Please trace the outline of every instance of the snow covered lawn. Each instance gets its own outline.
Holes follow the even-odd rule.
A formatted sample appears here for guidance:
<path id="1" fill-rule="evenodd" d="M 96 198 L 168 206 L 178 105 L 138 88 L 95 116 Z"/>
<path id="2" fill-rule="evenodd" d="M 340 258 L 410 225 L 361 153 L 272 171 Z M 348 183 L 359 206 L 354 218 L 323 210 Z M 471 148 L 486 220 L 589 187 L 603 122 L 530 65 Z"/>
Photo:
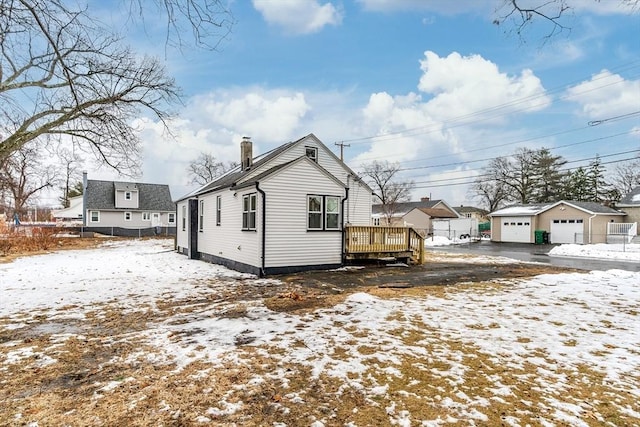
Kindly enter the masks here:
<path id="1" fill-rule="evenodd" d="M 135 240 L 108 243 L 97 249 L 61 252 L 23 258 L 0 266 L 0 425 L 196 425 L 357 426 L 532 425 L 640 425 L 640 273 L 617 271 L 544 275 L 528 279 L 405 289 L 361 288 L 350 294 L 315 296 L 281 281 L 260 279 L 177 255 L 168 240 Z M 292 311 L 284 302 L 317 298 L 324 303 Z"/>

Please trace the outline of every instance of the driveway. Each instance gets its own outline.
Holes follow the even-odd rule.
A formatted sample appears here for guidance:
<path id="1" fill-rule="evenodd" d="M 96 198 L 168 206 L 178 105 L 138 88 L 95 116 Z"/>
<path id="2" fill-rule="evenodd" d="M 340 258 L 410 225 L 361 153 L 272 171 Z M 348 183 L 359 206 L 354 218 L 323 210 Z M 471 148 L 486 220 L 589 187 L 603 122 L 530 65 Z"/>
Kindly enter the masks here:
<path id="1" fill-rule="evenodd" d="M 585 270 L 604 270 L 617 269 L 636 272 L 640 271 L 640 263 L 635 262 L 611 260 L 602 260 L 582 258 L 552 257 L 548 255 L 549 251 L 557 245 L 538 245 L 522 243 L 499 243 L 484 240 L 482 241 L 463 244 L 438 247 L 429 247 L 427 251 L 477 255 L 496 256 L 505 257 L 523 261 L 543 263 L 559 267 L 564 267 Z"/>

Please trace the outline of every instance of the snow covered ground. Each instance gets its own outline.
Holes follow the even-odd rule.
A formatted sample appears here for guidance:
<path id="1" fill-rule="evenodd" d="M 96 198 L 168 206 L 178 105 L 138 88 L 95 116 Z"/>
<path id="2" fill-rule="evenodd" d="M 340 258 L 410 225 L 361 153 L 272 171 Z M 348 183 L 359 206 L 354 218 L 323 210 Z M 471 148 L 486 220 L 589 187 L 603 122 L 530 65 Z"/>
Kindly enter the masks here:
<path id="1" fill-rule="evenodd" d="M 47 329 L 47 325 L 100 321 L 100 313 L 117 311 L 131 316 L 142 311 L 148 318 L 146 328 L 104 338 L 106 346 L 125 340 L 134 348 L 94 368 L 104 370 L 123 361 L 137 368 L 113 379 L 92 382 L 94 395 L 74 398 L 75 409 L 55 420 L 74 425 L 96 410 L 98 404 L 128 389 L 125 411 L 164 424 L 181 417 L 186 424 L 259 425 L 265 420 L 276 426 L 383 425 L 416 426 L 473 425 L 543 426 L 640 425 L 640 273 L 612 270 L 603 272 L 550 274 L 527 279 L 426 289 L 412 294 L 382 294 L 361 290 L 328 307 L 294 313 L 271 311 L 256 294 L 260 289 L 284 287 L 281 281 L 253 277 L 175 254 L 170 240 L 133 240 L 106 243 L 98 249 L 60 252 L 22 258 L 0 266 L 0 338 L 22 335 L 35 328 L 47 332 L 47 344 L 37 345 L 32 340 L 0 339 L 0 389 L 8 385 L 15 370 L 46 369 L 63 363 L 62 345 L 86 338 L 91 331 L 71 328 L 64 330 Z M 184 405 L 168 396 L 155 403 L 153 388 L 141 365 L 172 365 L 162 380 L 198 365 L 198 374 L 190 374 L 191 393 L 212 398 Z M 12 401 L 0 413 L 0 421 L 34 426 L 51 424 L 37 411 L 25 409 L 32 398 Z M 273 389 L 266 407 L 273 408 L 268 417 L 249 390 L 264 389 L 266 383 Z M 226 388 L 223 381 L 205 383 L 207 377 L 236 369 Z M 143 400 L 152 407 L 141 414 Z M 183 304 L 166 310 L 167 302 Z M 346 412 L 339 408 L 347 400 L 350 406 Z M 164 317 L 152 320 L 162 310 Z M 245 366 L 246 376 L 237 374 Z M 179 388 L 169 394 L 180 395 Z"/>

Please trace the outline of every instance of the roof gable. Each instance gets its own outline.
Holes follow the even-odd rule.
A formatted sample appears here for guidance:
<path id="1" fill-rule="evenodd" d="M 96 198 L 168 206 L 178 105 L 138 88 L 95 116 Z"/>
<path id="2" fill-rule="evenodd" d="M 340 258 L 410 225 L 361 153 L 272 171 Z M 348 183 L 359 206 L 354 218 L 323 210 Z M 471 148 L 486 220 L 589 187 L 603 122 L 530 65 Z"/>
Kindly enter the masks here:
<path id="1" fill-rule="evenodd" d="M 232 188 L 242 188 L 254 185 L 258 182 L 265 180 L 281 171 L 300 163 L 304 162 L 314 167 L 317 171 L 333 181 L 340 186 L 344 187 L 343 183 L 333 175 L 317 163 L 313 161 L 306 156 L 302 156 L 291 161 L 277 165 L 267 170 L 260 174 L 253 177 L 253 179 L 245 181 Z"/>
<path id="2" fill-rule="evenodd" d="M 294 161 L 303 156 L 299 156 L 292 160 L 283 162 L 281 156 L 298 146 L 312 142 L 323 150 L 323 153 L 329 156 L 339 164 L 344 169 L 346 173 L 351 175 L 358 180 L 370 190 L 367 184 L 362 182 L 354 172 L 340 160 L 312 133 L 311 133 L 295 141 L 289 142 L 261 155 L 254 157 L 251 168 L 242 172 L 240 165 L 220 177 L 179 199 L 180 200 L 231 187 L 244 187 L 257 181 L 259 176 L 262 179 L 278 170 L 278 166 Z M 333 179 L 341 181 L 325 168 L 317 164 L 321 170 L 333 177 Z M 342 182 L 339 185 L 344 186 Z"/>
<path id="3" fill-rule="evenodd" d="M 625 207 L 633 207 L 635 206 L 640 207 L 640 186 L 638 186 L 633 189 L 621 199 L 617 205 Z"/>

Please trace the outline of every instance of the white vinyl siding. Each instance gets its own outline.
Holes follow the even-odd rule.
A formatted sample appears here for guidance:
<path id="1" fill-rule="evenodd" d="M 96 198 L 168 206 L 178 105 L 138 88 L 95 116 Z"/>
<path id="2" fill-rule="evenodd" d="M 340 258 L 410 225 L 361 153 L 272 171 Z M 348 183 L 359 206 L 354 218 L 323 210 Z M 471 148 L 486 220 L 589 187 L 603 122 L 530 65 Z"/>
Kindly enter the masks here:
<path id="1" fill-rule="evenodd" d="M 118 227 L 130 229 L 147 228 L 151 226 L 151 222 L 142 220 L 142 212 L 138 211 L 114 211 L 103 210 L 94 212 L 99 212 L 99 222 L 91 222 L 87 225 L 93 226 L 106 227 Z M 168 226 L 168 217 L 170 212 L 165 211 L 156 213 L 159 217 L 159 226 Z M 130 219 L 126 219 L 128 214 Z"/>
<path id="2" fill-rule="evenodd" d="M 342 263 L 342 233 L 338 231 L 315 232 L 307 230 L 308 216 L 308 195 L 313 194 L 339 195 L 344 193 L 344 188 L 336 182 L 319 171 L 307 161 L 300 161 L 266 178 L 260 185 L 267 194 L 266 254 L 265 261 L 266 267 L 295 266 L 338 264 Z"/>
<path id="3" fill-rule="evenodd" d="M 217 197 L 220 196 L 222 206 L 221 217 L 221 226 L 216 226 L 214 221 L 206 221 L 203 232 L 198 234 L 198 251 L 208 254 L 237 261 L 254 266 L 260 267 L 261 263 L 260 257 L 261 221 L 261 195 L 252 187 L 243 191 L 233 192 L 226 189 L 219 192 L 202 195 L 200 197 L 205 203 L 205 216 L 214 218 Z M 257 232 L 242 232 L 242 208 L 243 196 L 251 193 L 256 196 L 256 211 L 255 220 Z"/>
<path id="4" fill-rule="evenodd" d="M 120 208 L 139 209 L 139 195 L 138 191 L 130 190 L 132 191 L 116 190 L 115 193 L 115 208 Z"/>

